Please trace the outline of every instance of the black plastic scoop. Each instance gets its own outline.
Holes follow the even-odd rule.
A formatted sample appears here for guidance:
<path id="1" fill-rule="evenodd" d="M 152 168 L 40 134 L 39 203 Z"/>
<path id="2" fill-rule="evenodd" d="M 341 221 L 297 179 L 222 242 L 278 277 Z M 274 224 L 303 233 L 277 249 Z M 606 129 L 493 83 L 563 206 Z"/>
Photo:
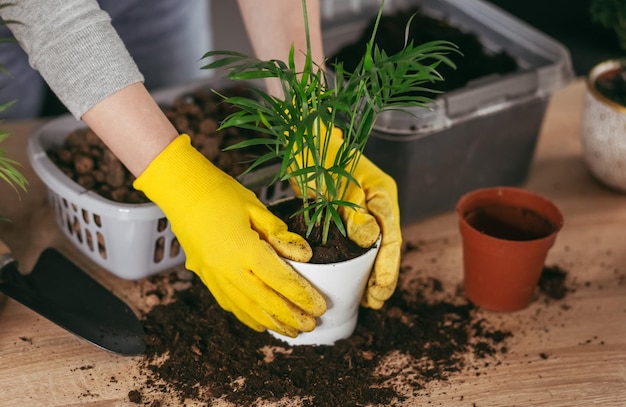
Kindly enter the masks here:
<path id="1" fill-rule="evenodd" d="M 6 245 L 0 241 L 0 291 L 70 332 L 101 348 L 118 354 L 131 356 L 141 354 L 145 351 L 144 332 L 140 321 L 128 305 L 53 248 L 46 249 L 40 256 L 32 272 L 26 275 L 20 274 L 17 262 Z"/>

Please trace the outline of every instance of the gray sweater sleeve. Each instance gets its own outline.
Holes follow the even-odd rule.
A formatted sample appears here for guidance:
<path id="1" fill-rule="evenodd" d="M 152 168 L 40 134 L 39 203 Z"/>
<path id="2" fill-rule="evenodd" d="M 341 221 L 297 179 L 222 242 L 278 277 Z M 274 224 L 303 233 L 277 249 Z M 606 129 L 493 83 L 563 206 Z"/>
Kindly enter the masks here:
<path id="1" fill-rule="evenodd" d="M 74 116 L 78 118 L 104 98 L 131 84 L 143 81 L 143 77 L 123 43 L 111 24 L 109 15 L 100 9 L 96 0 L 19 0 L 10 6 L 0 8 L 0 16 L 6 21 L 12 20 L 20 23 L 9 25 L 17 40 L 29 56 L 29 61 L 32 67 L 39 71 L 51 88 Z"/>

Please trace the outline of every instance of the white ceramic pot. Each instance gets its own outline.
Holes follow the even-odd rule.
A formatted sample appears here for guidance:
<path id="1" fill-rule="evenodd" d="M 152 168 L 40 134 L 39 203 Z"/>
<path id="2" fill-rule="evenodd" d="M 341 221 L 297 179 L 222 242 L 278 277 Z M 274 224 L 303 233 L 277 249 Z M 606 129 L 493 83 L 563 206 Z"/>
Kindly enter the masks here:
<path id="1" fill-rule="evenodd" d="M 595 66 L 590 72 L 587 78 L 581 134 L 584 159 L 594 177 L 603 183 L 613 188 L 626 192 L 626 107 L 615 102 L 602 95 L 596 87 L 596 81 L 599 76 L 609 71 L 626 67 L 626 59 L 616 59 L 603 62 Z"/>
<path id="2" fill-rule="evenodd" d="M 288 260 L 291 265 L 322 293 L 327 303 L 327 311 L 318 319 L 316 328 L 311 332 L 302 333 L 295 338 L 288 337 L 269 331 L 272 335 L 292 345 L 332 345 L 338 340 L 347 338 L 352 335 L 357 323 L 360 301 L 365 291 L 366 285 L 381 243 L 380 236 L 374 247 L 359 257 L 339 263 L 323 264 L 302 263 Z"/>

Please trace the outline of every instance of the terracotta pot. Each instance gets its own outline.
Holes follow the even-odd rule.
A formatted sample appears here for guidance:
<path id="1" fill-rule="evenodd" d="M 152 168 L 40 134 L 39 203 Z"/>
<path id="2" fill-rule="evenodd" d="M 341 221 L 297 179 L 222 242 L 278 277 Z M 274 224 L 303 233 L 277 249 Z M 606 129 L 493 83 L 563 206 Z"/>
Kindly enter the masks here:
<path id="1" fill-rule="evenodd" d="M 552 202 L 540 196 L 519 188 L 509 187 L 495 187 L 475 190 L 461 197 L 456 206 L 459 219 L 459 227 L 463 242 L 464 288 L 466 297 L 477 306 L 494 311 L 507 312 L 523 309 L 531 302 L 549 250 L 553 246 L 558 232 L 563 224 L 562 214 Z"/>
<path id="2" fill-rule="evenodd" d="M 304 263 L 287 260 L 291 265 L 322 293 L 327 303 L 327 310 L 324 315 L 317 319 L 317 326 L 312 332 L 302 333 L 295 338 L 288 337 L 269 331 L 272 335 L 292 345 L 332 345 L 338 340 L 348 338 L 353 332 L 357 323 L 359 306 L 371 271 L 380 246 L 381 238 L 379 238 L 374 247 L 359 257 L 338 263 L 326 264 L 320 264 Z"/>
<path id="3" fill-rule="evenodd" d="M 599 89 L 597 82 L 598 78 L 604 78 L 609 81 L 613 78 L 622 80 L 619 75 L 626 71 L 626 58 L 605 61 L 595 66 L 587 76 L 581 133 L 584 160 L 594 177 L 606 185 L 622 191 L 626 191 L 626 137 L 624 136 L 626 127 L 626 107 L 602 94 Z M 623 96 L 625 92 L 622 81 L 622 88 L 618 90 Z"/>

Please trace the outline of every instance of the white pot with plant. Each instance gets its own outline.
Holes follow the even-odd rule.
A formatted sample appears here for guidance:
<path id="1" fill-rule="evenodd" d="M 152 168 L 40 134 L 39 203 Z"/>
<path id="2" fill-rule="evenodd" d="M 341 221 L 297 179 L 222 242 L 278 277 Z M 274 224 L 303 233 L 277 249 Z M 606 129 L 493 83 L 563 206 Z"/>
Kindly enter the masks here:
<path id="1" fill-rule="evenodd" d="M 258 98 L 224 97 L 228 102 L 242 108 L 221 123 L 221 128 L 236 126 L 255 130 L 270 137 L 248 140 L 231 147 L 239 148 L 251 145 L 267 145 L 267 153 L 257 158 L 248 171 L 278 157 L 282 164 L 274 180 L 289 180 L 294 190 L 298 205 L 292 208 L 283 218 L 292 231 L 302 234 L 312 246 L 314 255 L 310 263 L 289 262 L 324 295 L 327 303 L 327 312 L 318 319 L 316 328 L 295 338 L 276 335 L 290 344 L 329 344 L 351 335 L 356 325 L 359 301 L 366 303 L 373 300 L 364 297 L 364 291 L 375 283 L 370 273 L 373 265 L 386 262 L 391 263 L 383 273 L 394 273 L 392 291 L 396 281 L 401 241 L 395 182 L 388 176 L 380 177 L 381 171 L 362 154 L 378 115 L 383 111 L 414 106 L 427 107 L 432 99 L 410 93 L 429 89 L 423 88 L 430 82 L 443 80 L 436 70 L 440 64 L 454 65 L 445 55 L 458 49 L 447 41 L 435 41 L 419 45 L 406 41 L 403 49 L 394 56 L 381 52 L 375 43 L 377 23 L 360 63 L 353 72 L 346 72 L 341 65 L 335 65 L 332 76 L 312 59 L 306 0 L 302 0 L 307 44 L 304 67 L 297 71 L 295 52 L 305 52 L 291 47 L 289 61 L 270 60 L 266 61 L 231 51 L 212 51 L 204 55 L 212 60 L 204 69 L 227 68 L 229 79 L 250 81 L 267 79 L 280 81 L 284 96 L 271 95 L 260 89 L 253 89 Z M 332 235 L 339 235 L 360 249 L 361 255 L 325 264 L 325 260 L 315 260 L 317 247 L 335 249 Z M 292 221 L 301 221 L 301 229 L 297 230 Z M 378 13 L 379 20 L 385 5 L 382 1 Z M 397 253 L 397 260 L 387 261 Z M 338 270 L 345 265 L 350 271 Z M 343 287 L 352 292 L 340 292 Z"/>
<path id="2" fill-rule="evenodd" d="M 626 127 L 626 57 L 622 57 L 600 62 L 591 69 L 586 79 L 586 86 L 581 134 L 584 160 L 594 177 L 606 185 L 626 193 L 626 164 L 624 160 L 626 153 L 626 139 L 623 132 Z M 626 51 L 626 6 L 623 2 L 612 0 L 592 0 L 590 10 L 591 18 L 614 32 L 622 49 Z"/>

